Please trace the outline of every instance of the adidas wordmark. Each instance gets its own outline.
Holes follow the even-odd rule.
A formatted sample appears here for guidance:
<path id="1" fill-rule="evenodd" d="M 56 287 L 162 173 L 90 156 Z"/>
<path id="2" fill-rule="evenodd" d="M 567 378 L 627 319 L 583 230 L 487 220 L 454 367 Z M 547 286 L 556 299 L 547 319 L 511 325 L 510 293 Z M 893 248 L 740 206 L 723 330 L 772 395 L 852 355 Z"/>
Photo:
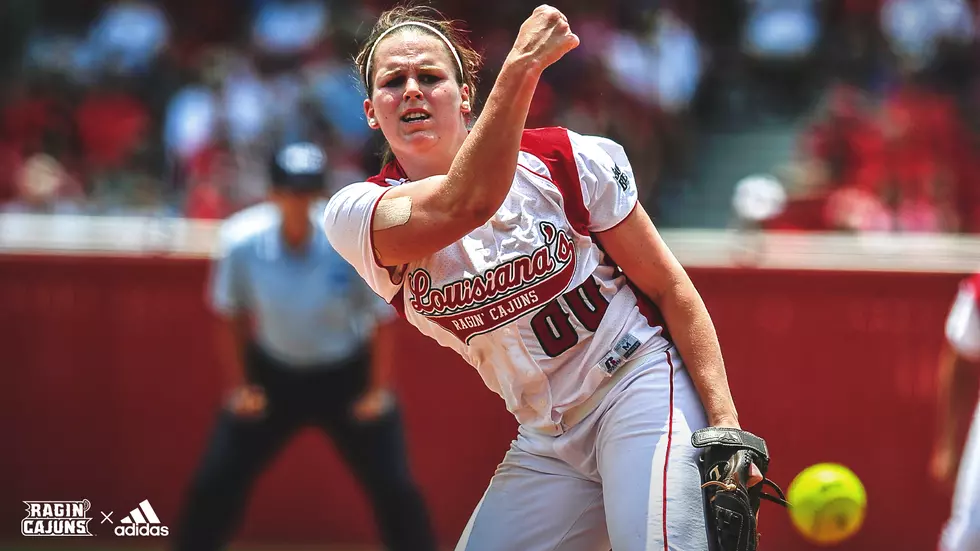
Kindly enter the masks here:
<path id="1" fill-rule="evenodd" d="M 169 528 L 163 525 L 150 504 L 148 500 L 143 500 L 138 507 L 132 510 L 129 515 L 120 520 L 120 525 L 115 527 L 114 532 L 116 536 L 169 536 Z"/>

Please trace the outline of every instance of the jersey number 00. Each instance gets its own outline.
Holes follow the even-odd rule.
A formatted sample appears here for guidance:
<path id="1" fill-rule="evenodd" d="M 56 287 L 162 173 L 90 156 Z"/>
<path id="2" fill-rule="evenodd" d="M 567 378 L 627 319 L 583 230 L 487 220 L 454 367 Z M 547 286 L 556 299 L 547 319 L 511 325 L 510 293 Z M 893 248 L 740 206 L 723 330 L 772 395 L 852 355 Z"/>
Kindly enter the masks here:
<path id="1" fill-rule="evenodd" d="M 591 276 L 582 285 L 551 301 L 532 318 L 530 324 L 543 351 L 550 357 L 557 357 L 577 344 L 579 339 L 576 329 L 569 320 L 569 315 L 558 300 L 563 299 L 569 310 L 586 330 L 593 333 L 597 330 L 609 304 L 607 300 L 602 294 L 595 278 Z"/>

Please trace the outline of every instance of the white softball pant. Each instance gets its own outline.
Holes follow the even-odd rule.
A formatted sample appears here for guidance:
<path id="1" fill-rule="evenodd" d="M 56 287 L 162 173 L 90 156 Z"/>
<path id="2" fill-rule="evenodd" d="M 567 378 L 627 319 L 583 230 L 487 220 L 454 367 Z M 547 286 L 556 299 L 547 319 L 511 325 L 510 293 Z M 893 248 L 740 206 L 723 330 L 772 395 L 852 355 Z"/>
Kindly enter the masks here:
<path id="1" fill-rule="evenodd" d="M 707 547 L 704 509 L 696 451 L 690 443 L 692 432 L 706 425 L 705 413 L 692 382 L 674 348 L 632 359 L 638 364 L 614 386 L 589 415 L 558 438 L 521 429 L 468 522 L 455 551 L 656 551 L 666 550 L 705 551 Z"/>

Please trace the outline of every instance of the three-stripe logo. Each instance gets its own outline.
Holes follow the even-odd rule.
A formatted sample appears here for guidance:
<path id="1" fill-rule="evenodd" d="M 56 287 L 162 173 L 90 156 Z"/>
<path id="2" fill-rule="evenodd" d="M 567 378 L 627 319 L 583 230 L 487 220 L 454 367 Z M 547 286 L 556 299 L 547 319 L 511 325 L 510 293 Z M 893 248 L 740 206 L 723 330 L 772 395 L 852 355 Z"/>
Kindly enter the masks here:
<path id="1" fill-rule="evenodd" d="M 118 536 L 169 536 L 169 528 L 163 525 L 148 500 L 143 500 L 138 507 L 133 509 L 127 516 L 120 520 L 120 525 L 115 528 L 114 533 Z"/>

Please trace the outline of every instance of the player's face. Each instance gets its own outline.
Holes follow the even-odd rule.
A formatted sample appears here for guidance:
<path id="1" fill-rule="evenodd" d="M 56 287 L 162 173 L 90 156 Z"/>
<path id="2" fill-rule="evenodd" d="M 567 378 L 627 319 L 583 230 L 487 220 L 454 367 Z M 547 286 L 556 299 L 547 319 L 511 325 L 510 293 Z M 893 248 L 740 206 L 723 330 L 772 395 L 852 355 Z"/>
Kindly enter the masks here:
<path id="1" fill-rule="evenodd" d="M 462 103 L 468 99 L 468 86 L 458 86 L 455 60 L 441 39 L 427 34 L 409 30 L 386 37 L 377 47 L 372 68 L 374 89 L 370 98 L 363 103 L 368 120 L 374 119 L 397 156 L 431 154 L 439 146 L 447 147 L 454 142 L 452 137 L 466 130 L 464 116 L 470 109 Z"/>

